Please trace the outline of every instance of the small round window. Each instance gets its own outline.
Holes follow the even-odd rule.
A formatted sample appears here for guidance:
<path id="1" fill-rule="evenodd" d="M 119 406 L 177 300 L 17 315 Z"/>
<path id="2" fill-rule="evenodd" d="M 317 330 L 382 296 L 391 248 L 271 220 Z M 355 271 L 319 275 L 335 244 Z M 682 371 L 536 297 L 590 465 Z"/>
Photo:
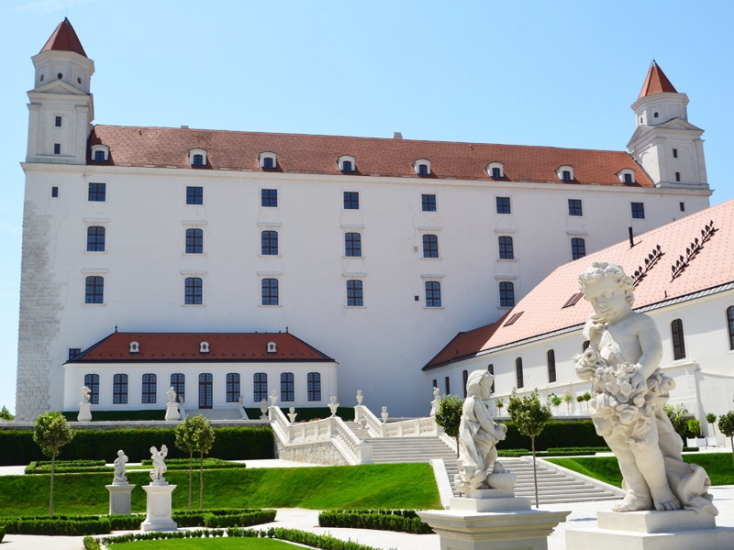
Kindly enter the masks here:
<path id="1" fill-rule="evenodd" d="M 63 78 L 63 74 L 62 73 L 58 73 L 57 76 L 58 79 L 62 79 Z"/>
<path id="2" fill-rule="evenodd" d="M 653 118 L 657 118 L 659 117 L 659 113 L 657 112 L 655 112 L 653 116 L 655 117 Z"/>

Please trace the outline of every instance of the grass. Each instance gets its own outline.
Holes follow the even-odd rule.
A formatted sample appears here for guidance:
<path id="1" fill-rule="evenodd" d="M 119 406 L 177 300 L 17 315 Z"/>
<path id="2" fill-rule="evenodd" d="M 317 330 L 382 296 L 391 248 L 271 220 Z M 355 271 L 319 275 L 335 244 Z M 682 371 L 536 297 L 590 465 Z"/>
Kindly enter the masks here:
<path id="1" fill-rule="evenodd" d="M 420 509 L 441 508 L 432 468 L 427 464 L 386 464 L 374 465 L 273 469 L 214 469 L 205 471 L 205 488 L 204 508 L 250 508 L 297 507 L 320 510 L 325 509 L 401 508 Z M 54 508 L 57 515 L 107 514 L 109 505 L 109 494 L 104 485 L 111 483 L 113 477 L 106 473 L 60 474 L 55 477 Z M 49 475 L 0 476 L 0 516 L 42 516 L 48 513 Z M 168 471 L 165 479 L 178 486 L 173 495 L 173 510 L 186 510 L 188 495 L 188 471 Z M 132 492 L 132 511 L 143 513 L 146 507 L 145 494 L 141 486 L 150 483 L 148 472 L 127 471 L 128 482 L 138 485 Z M 198 503 L 198 472 L 194 472 L 193 485 L 194 503 Z"/>
<path id="2" fill-rule="evenodd" d="M 110 547 L 115 550 L 176 550 L 180 549 L 189 550 L 208 550 L 212 549 L 223 550 L 292 550 L 303 547 L 272 539 L 250 538 L 212 538 L 210 539 L 172 539 L 153 541 L 139 541 L 115 544 Z"/>
<path id="3" fill-rule="evenodd" d="M 621 488 L 622 477 L 615 457 L 579 457 L 577 458 L 559 458 L 547 459 L 548 461 L 558 465 Z M 734 467 L 731 453 L 698 453 L 684 455 L 684 461 L 702 466 L 707 471 L 713 486 L 734 484 Z"/>

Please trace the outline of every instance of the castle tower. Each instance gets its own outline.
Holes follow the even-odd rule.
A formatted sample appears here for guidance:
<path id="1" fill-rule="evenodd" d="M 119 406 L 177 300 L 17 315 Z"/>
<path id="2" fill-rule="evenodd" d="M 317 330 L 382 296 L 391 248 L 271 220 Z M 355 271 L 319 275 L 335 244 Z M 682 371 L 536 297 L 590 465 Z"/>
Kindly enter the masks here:
<path id="1" fill-rule="evenodd" d="M 87 139 L 91 130 L 91 123 L 94 118 L 93 98 L 90 92 L 90 82 L 94 69 L 94 62 L 88 58 L 70 22 L 66 18 L 57 27 L 38 55 L 32 58 L 35 69 L 34 87 L 29 93 L 29 132 L 26 162 L 70 164 L 86 164 Z"/>
<path id="2" fill-rule="evenodd" d="M 679 93 L 654 60 L 650 67 L 638 99 L 631 107 L 635 114 L 636 130 L 627 146 L 633 157 L 643 168 L 658 187 L 708 187 L 702 140 L 703 130 L 689 123 L 687 115 L 688 97 L 684 93 Z"/>

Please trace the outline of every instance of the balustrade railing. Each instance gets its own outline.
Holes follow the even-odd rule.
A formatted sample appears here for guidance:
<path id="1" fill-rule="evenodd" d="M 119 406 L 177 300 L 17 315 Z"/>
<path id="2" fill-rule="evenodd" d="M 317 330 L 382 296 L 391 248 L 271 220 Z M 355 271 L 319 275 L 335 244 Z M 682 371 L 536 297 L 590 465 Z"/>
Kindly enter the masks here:
<path id="1" fill-rule="evenodd" d="M 372 437 L 418 437 L 439 436 L 439 428 L 435 421 L 435 417 L 426 417 L 387 423 L 382 422 L 365 406 L 359 405 L 355 407 L 355 421 L 361 424 L 364 423 L 364 427 Z"/>

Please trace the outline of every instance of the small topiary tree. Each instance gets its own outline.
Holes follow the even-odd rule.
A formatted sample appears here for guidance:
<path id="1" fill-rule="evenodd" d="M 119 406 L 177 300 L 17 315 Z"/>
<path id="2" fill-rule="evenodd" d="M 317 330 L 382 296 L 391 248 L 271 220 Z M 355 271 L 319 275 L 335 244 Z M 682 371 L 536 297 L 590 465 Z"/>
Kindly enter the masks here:
<path id="1" fill-rule="evenodd" d="M 570 416 L 572 412 L 572 404 L 574 399 L 573 395 L 569 390 L 565 391 L 562 398 L 564 403 L 566 403 L 568 416 L 569 415 Z"/>
<path id="2" fill-rule="evenodd" d="M 689 433 L 694 437 L 701 437 L 701 423 L 696 419 L 694 418 L 687 421 L 687 425 Z"/>
<path id="3" fill-rule="evenodd" d="M 495 406 L 497 407 L 498 411 L 498 415 L 501 414 L 502 409 L 504 406 L 504 400 L 500 398 L 499 398 L 495 400 Z"/>
<path id="4" fill-rule="evenodd" d="M 724 435 L 730 438 L 732 444 L 733 464 L 734 462 L 734 411 L 729 411 L 729 412 L 719 417 L 718 424 L 719 431 Z"/>
<path id="5" fill-rule="evenodd" d="M 551 404 L 556 410 L 556 412 L 558 408 L 562 403 L 563 402 L 562 398 L 552 393 L 548 397 Z"/>
<path id="6" fill-rule="evenodd" d="M 457 457 L 459 456 L 459 440 L 458 440 L 460 424 L 464 400 L 455 395 L 445 395 L 442 399 L 435 417 L 437 424 L 442 427 L 447 435 L 456 439 Z"/>
<path id="7" fill-rule="evenodd" d="M 188 510 L 191 510 L 192 504 L 192 478 L 193 454 L 196 450 L 196 443 L 194 438 L 195 432 L 195 426 L 194 419 L 187 415 L 185 420 L 174 429 L 175 437 L 175 446 L 180 450 L 189 453 L 189 472 L 188 495 Z"/>
<path id="8" fill-rule="evenodd" d="M 519 432 L 523 435 L 530 437 L 531 441 L 531 448 L 533 459 L 533 466 L 535 493 L 536 508 L 539 507 L 539 496 L 537 480 L 535 441 L 536 437 L 541 434 L 547 423 L 553 417 L 549 406 L 541 403 L 536 389 L 532 394 L 521 399 L 515 396 L 511 397 L 508 412 L 512 421 Z"/>
<path id="9" fill-rule="evenodd" d="M 196 434 L 195 436 L 196 448 L 200 455 L 200 497 L 199 508 L 203 509 L 204 478 L 203 459 L 205 454 L 209 453 L 215 440 L 215 433 L 208 419 L 200 415 L 194 418 L 194 420 L 200 419 L 198 423 Z"/>
<path id="10" fill-rule="evenodd" d="M 47 412 L 37 417 L 35 423 L 33 437 L 34 442 L 38 444 L 43 453 L 51 458 L 50 494 L 49 503 L 49 516 L 53 516 L 54 477 L 55 473 L 55 460 L 61 448 L 73 439 L 74 433 L 67 423 L 63 415 L 59 412 Z"/>
<path id="11" fill-rule="evenodd" d="M 711 424 L 712 428 L 712 432 L 714 437 L 716 436 L 716 426 L 715 424 L 717 419 L 717 415 L 713 413 L 710 413 L 706 414 L 706 419 L 707 423 Z"/>
<path id="12" fill-rule="evenodd" d="M 582 395 L 583 398 L 583 400 L 586 404 L 586 408 L 588 413 L 589 409 L 588 402 L 590 401 L 592 397 L 590 393 L 591 392 L 586 392 Z"/>

